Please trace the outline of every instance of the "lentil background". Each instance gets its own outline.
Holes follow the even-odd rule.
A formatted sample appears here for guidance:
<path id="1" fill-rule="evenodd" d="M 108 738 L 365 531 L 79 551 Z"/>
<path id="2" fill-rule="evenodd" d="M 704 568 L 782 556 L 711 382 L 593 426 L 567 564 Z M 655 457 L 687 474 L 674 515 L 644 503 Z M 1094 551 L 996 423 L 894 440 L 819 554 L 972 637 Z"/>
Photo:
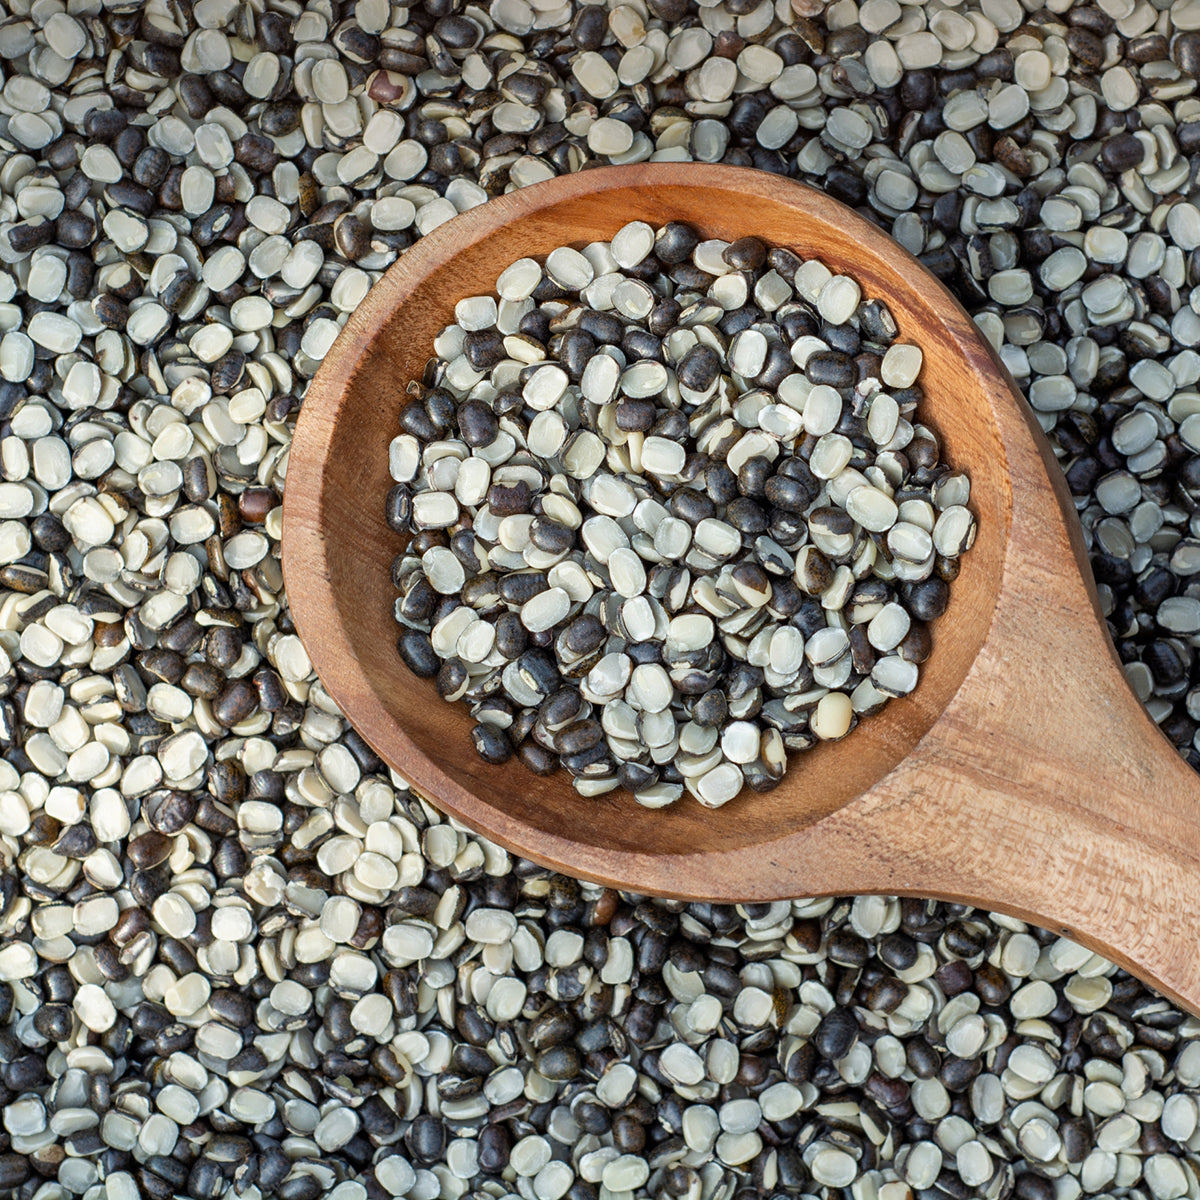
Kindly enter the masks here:
<path id="1" fill-rule="evenodd" d="M 1198 1195 L 1200 1026 L 1097 957 L 1051 934 L 959 906 L 872 898 L 726 907 L 646 902 L 550 875 L 449 824 L 373 757 L 318 684 L 289 620 L 276 551 L 291 422 L 323 354 L 373 281 L 418 236 L 493 194 L 596 163 L 694 157 L 803 177 L 871 215 L 952 285 L 1003 354 L 1056 445 L 1083 519 L 1111 628 L 1135 686 L 1180 751 L 1195 763 L 1200 468 L 1197 153 L 1200 148 L 1200 2 L 925 3 L 740 0 L 576 5 L 200 0 L 196 3 L 8 0 L 0 19 L 0 916 L 0 1191 L 23 1198 L 195 1197 L 607 1200 L 849 1195 L 861 1200 Z"/>

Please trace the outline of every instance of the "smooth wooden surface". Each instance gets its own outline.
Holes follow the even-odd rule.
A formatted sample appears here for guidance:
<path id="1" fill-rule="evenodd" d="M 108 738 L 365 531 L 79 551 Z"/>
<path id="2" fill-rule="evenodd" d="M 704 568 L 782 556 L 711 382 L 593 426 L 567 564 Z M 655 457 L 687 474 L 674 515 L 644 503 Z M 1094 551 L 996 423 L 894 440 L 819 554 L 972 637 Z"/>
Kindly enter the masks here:
<path id="1" fill-rule="evenodd" d="M 882 232 L 822 193 L 770 175 L 732 168 L 663 164 L 597 170 L 560 178 L 495 200 L 427 235 L 391 269 L 350 321 L 307 392 L 289 458 L 283 541 L 285 579 L 296 624 L 323 682 L 368 742 L 437 806 L 514 851 L 571 874 L 640 892 L 725 901 L 852 893 L 893 893 L 961 900 L 1028 919 L 1101 950 L 1191 1009 L 1200 1012 L 1200 785 L 1132 695 L 1101 623 L 1073 508 L 1050 451 L 992 352 L 948 292 Z M 463 295 L 492 291 L 498 272 L 518 257 L 608 237 L 631 219 L 688 221 L 708 235 L 731 239 L 752 233 L 856 276 L 867 295 L 883 298 L 924 353 L 925 420 L 939 430 L 946 459 L 969 473 L 979 527 L 916 692 L 863 723 L 848 739 L 793 758 L 784 783 L 769 795 L 746 794 L 715 812 L 686 797 L 665 811 L 643 810 L 623 791 L 589 801 L 575 795 L 565 775 L 537 779 L 515 762 L 497 769 L 479 761 L 468 742 L 469 715 L 408 673 L 396 655 L 389 565 L 401 542 L 383 521 L 388 446 L 409 379 L 420 374 L 435 335 Z"/>

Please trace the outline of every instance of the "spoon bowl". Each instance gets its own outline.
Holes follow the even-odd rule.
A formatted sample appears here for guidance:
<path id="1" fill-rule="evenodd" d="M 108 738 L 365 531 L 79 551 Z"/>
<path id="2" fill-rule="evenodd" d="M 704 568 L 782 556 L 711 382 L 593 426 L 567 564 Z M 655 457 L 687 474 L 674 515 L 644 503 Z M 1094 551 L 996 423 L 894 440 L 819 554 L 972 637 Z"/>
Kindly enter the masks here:
<path id="1" fill-rule="evenodd" d="M 291 446 L 284 509 L 283 557 L 288 596 L 297 629 L 326 688 L 369 744 L 436 806 L 513 851 L 570 874 L 637 892 L 728 902 L 856 892 L 944 897 L 1027 918 L 1098 949 L 1192 1008 L 1200 1007 L 1200 962 L 1190 938 L 1200 902 L 1200 785 L 1133 696 L 1105 631 L 1071 498 L 1044 437 L 993 351 L 949 292 L 891 239 L 845 206 L 802 184 L 739 168 L 662 164 L 591 170 L 507 194 L 436 229 L 403 255 L 353 314 L 309 388 Z M 475 756 L 466 708 L 441 702 L 431 681 L 414 678 L 398 659 L 389 567 L 404 542 L 383 520 L 390 443 L 409 381 L 420 378 L 435 338 L 463 296 L 493 292 L 498 273 L 517 258 L 609 238 L 627 221 L 685 221 L 710 238 L 754 235 L 855 277 L 866 296 L 886 301 L 906 339 L 924 350 L 922 421 L 938 431 L 945 460 L 969 474 L 979 535 L 951 589 L 950 610 L 933 625 L 934 648 L 915 692 L 864 721 L 848 738 L 793 757 L 781 786 L 708 811 L 687 796 L 665 810 L 645 810 L 623 791 L 583 800 L 564 773 L 537 778 L 516 761 L 492 767 Z"/>

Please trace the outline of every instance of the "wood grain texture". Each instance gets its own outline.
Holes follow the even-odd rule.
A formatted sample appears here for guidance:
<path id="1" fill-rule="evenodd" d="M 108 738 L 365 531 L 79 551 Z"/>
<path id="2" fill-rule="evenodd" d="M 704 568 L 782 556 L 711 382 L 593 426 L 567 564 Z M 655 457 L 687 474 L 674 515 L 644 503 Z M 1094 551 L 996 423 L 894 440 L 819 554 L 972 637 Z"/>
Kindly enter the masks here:
<path id="1" fill-rule="evenodd" d="M 307 393 L 291 450 L 284 509 L 283 566 L 294 620 L 324 684 L 368 742 L 437 806 L 514 851 L 571 874 L 641 892 L 725 901 L 871 892 L 944 897 L 1024 917 L 1101 950 L 1194 1011 L 1200 1011 L 1200 959 L 1192 939 L 1200 923 L 1200 785 L 1131 693 L 1102 624 L 1074 510 L 1050 450 L 998 361 L 952 296 L 889 237 L 843 206 L 804 185 L 743 169 L 664 163 L 595 170 L 561 178 L 504 196 L 434 231 L 405 253 L 352 316 Z M 710 812 L 686 797 L 668 810 L 645 811 L 622 791 L 592 801 L 578 798 L 564 775 L 537 779 L 517 763 L 491 768 L 476 758 L 468 739 L 470 716 L 405 671 L 396 654 L 389 566 L 402 541 L 383 521 L 388 449 L 408 380 L 420 374 L 434 338 L 464 295 L 493 291 L 497 274 L 516 258 L 609 237 L 631 219 L 688 221 L 706 234 L 731 239 L 751 233 L 857 277 L 867 295 L 887 300 L 907 337 L 924 348 L 924 420 L 940 432 L 945 459 L 969 473 L 979 527 L 915 693 L 868 720 L 846 740 L 794 758 L 781 787 Z"/>

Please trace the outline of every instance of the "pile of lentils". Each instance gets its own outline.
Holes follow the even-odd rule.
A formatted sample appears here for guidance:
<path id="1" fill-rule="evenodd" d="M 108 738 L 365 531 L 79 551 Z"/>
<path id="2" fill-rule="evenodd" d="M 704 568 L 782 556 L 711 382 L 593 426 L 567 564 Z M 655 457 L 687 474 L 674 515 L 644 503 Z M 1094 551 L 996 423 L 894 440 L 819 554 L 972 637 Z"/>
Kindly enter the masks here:
<path id="1" fill-rule="evenodd" d="M 932 642 L 926 621 L 944 613 L 961 554 L 975 539 L 967 476 L 942 463 L 934 432 L 918 422 L 920 347 L 899 340 L 896 319 L 880 300 L 865 300 L 855 279 L 749 235 L 732 242 L 703 238 L 687 224 L 633 221 L 607 241 L 519 260 L 501 272 L 494 295 L 463 298 L 399 421 L 402 431 L 391 443 L 387 522 L 413 539 L 393 564 L 400 657 L 416 676 L 435 677 L 440 696 L 470 706 L 477 753 L 494 764 L 516 755 L 537 775 L 564 767 L 585 797 L 625 787 L 647 808 L 670 805 L 687 789 L 707 808 L 721 807 L 744 788 L 771 791 L 784 775 L 787 753 L 845 737 L 860 720 L 912 691 Z"/>
<path id="2" fill-rule="evenodd" d="M 453 825 L 374 758 L 314 677 L 289 617 L 278 561 L 279 509 L 294 413 L 340 325 L 383 270 L 421 234 L 493 194 L 597 162 L 702 159 L 757 167 L 806 180 L 876 220 L 947 280 L 1003 354 L 1052 440 L 1076 498 L 1113 636 L 1152 715 L 1190 761 L 1196 761 L 1200 543 L 1199 211 L 1191 198 L 1200 140 L 1200 5 L 1194 0 L 990 0 L 900 5 L 891 0 L 653 0 L 598 4 L 257 0 L 7 0 L 0 21 L 0 1192 L 17 1200 L 260 1197 L 351 1200 L 800 1200 L 1072 1200 L 1085 1195 L 1171 1199 L 1198 1194 L 1200 1025 L 1101 959 L 1052 933 L 966 906 L 877 898 L 718 907 L 624 896 L 544 871 Z"/>

